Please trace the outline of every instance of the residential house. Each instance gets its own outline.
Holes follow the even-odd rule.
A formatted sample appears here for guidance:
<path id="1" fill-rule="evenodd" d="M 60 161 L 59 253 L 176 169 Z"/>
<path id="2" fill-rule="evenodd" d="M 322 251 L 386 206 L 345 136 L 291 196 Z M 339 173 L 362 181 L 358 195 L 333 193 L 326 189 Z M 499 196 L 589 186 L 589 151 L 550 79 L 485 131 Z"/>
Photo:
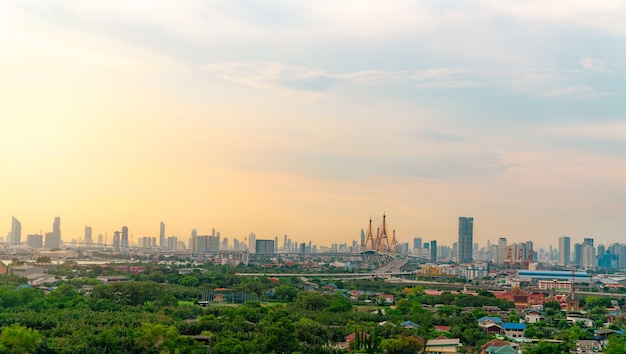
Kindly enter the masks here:
<path id="1" fill-rule="evenodd" d="M 492 324 L 485 327 L 483 327 L 483 328 L 488 335 L 500 335 L 503 333 L 503 329 L 501 325 L 493 324 Z"/>
<path id="2" fill-rule="evenodd" d="M 401 323 L 400 326 L 407 329 L 419 329 L 420 326 L 417 324 L 411 321 L 408 320 Z"/>
<path id="3" fill-rule="evenodd" d="M 460 353 L 460 348 L 461 346 L 460 339 L 456 338 L 454 339 L 450 339 L 443 337 L 438 337 L 438 338 L 427 341 L 424 351 L 425 354 Z"/>
<path id="4" fill-rule="evenodd" d="M 492 316 L 494 317 L 487 316 L 483 316 L 477 320 L 479 326 L 483 328 L 485 328 L 495 324 L 501 326 L 503 322 L 501 318 L 500 317 Z"/>
<path id="5" fill-rule="evenodd" d="M 524 319 L 526 323 L 530 324 L 538 322 L 543 320 L 544 319 L 542 315 L 540 315 L 538 311 L 529 311 L 524 315 Z"/>
<path id="6" fill-rule="evenodd" d="M 600 342 L 596 340 L 578 340 L 576 344 L 576 353 L 581 354 L 589 354 L 602 352 L 602 346 Z"/>
<path id="7" fill-rule="evenodd" d="M 436 330 L 440 332 L 449 332 L 451 328 L 451 326 L 434 325 L 436 326 L 434 326 L 435 330 Z"/>
<path id="8" fill-rule="evenodd" d="M 518 354 L 521 352 L 519 344 L 515 343 L 509 343 L 499 339 L 493 339 L 482 346 L 480 353 L 483 354 Z"/>
<path id="9" fill-rule="evenodd" d="M 381 294 L 379 297 L 380 300 L 381 298 L 383 302 L 387 304 L 393 304 L 395 299 L 394 295 L 388 294 Z"/>
<path id="10" fill-rule="evenodd" d="M 526 324 L 524 323 L 517 323 L 505 322 L 502 326 L 504 333 L 504 335 L 511 339 L 522 338 L 524 338 L 524 336 L 526 328 Z"/>
<path id="11" fill-rule="evenodd" d="M 582 323 L 582 325 L 589 328 L 594 327 L 594 321 L 588 318 L 582 317 L 580 315 L 576 314 L 567 314 L 566 317 L 567 322 L 572 325 L 578 323 Z"/>

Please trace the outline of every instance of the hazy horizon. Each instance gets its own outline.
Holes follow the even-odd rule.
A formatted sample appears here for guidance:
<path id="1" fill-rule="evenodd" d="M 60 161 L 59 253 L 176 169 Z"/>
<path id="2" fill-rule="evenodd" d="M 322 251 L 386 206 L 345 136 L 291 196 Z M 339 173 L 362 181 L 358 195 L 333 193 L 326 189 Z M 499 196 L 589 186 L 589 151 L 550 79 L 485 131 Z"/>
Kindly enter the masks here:
<path id="1" fill-rule="evenodd" d="M 474 241 L 484 244 L 504 236 L 511 242 L 533 241 L 537 248 L 558 245 L 558 236 L 570 236 L 573 243 L 591 236 L 599 243 L 623 242 L 626 225 L 626 123 L 624 108 L 626 4 L 619 1 L 590 2 L 558 0 L 520 2 L 483 0 L 446 2 L 380 1 L 166 2 L 130 3 L 124 1 L 51 3 L 27 0 L 0 4 L 0 116 L 3 124 L 0 130 L 0 234 L 10 231 L 12 214 L 22 222 L 22 240 L 27 234 L 51 231 L 54 215 L 60 216 L 64 240 L 83 237 L 85 225 L 93 227 L 93 237 L 128 226 L 133 237 L 158 236 L 160 220 L 167 224 L 167 233 L 185 241 L 193 228 L 206 235 L 214 228 L 230 239 L 242 239 L 252 231 L 260 238 L 288 235 L 295 240 L 327 244 L 358 240 L 370 217 L 377 226 L 384 211 L 400 242 L 412 242 L 413 236 L 450 245 L 458 238 L 458 216 L 474 216 Z"/>

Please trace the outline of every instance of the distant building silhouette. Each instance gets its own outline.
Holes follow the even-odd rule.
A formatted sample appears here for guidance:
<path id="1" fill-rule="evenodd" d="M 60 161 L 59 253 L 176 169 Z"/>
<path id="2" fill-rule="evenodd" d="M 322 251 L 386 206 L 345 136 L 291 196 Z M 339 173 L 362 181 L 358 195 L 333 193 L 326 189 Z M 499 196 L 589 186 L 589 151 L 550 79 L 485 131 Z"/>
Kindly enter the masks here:
<path id="1" fill-rule="evenodd" d="M 256 254 L 264 254 L 268 255 L 276 253 L 275 252 L 275 240 L 256 240 L 256 244 L 255 248 L 256 250 Z"/>
<path id="2" fill-rule="evenodd" d="M 129 244 L 129 236 L 128 227 L 124 226 L 122 227 L 121 242 L 121 250 L 122 252 L 126 252 L 128 250 Z"/>
<path id="3" fill-rule="evenodd" d="M 10 236 L 9 243 L 13 245 L 17 245 L 21 243 L 21 223 L 17 218 L 13 217 L 12 218 L 12 224 Z"/>
<path id="4" fill-rule="evenodd" d="M 473 262 L 473 217 L 459 217 L 458 247 L 459 259 L 459 263 L 469 263 Z"/>
<path id="5" fill-rule="evenodd" d="M 570 244 L 570 237 L 564 236 L 563 236 L 559 238 L 559 265 L 565 266 L 570 264 L 570 257 L 571 253 Z"/>
<path id="6" fill-rule="evenodd" d="M 165 226 L 164 222 L 160 222 L 159 241 L 159 247 L 162 248 L 162 249 L 166 247 L 165 232 Z"/>
<path id="7" fill-rule="evenodd" d="M 85 227 L 85 237 L 84 241 L 87 248 L 91 247 L 93 243 L 92 234 L 92 227 L 86 226 Z"/>
<path id="8" fill-rule="evenodd" d="M 29 248 L 35 249 L 42 248 L 43 246 L 43 236 L 38 234 L 30 234 L 28 235 L 27 236 L 27 244 Z"/>
<path id="9" fill-rule="evenodd" d="M 437 260 L 437 242 L 436 240 L 432 240 L 430 243 L 430 247 L 431 261 L 436 262 Z"/>

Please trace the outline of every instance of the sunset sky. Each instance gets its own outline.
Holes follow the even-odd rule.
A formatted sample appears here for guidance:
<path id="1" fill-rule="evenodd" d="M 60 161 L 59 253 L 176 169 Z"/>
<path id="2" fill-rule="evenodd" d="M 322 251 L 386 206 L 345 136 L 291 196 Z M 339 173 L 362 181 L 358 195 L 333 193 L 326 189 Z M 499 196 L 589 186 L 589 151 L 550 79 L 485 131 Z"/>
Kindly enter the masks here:
<path id="1" fill-rule="evenodd" d="M 55 2 L 19 0 L 0 3 L 0 235 L 10 232 L 12 214 L 22 222 L 22 241 L 28 233 L 51 232 L 54 215 L 60 216 L 64 241 L 83 237 L 85 224 L 93 227 L 94 236 L 128 227 L 133 237 L 158 236 L 160 220 L 166 223 L 167 236 L 174 235 L 187 242 L 192 227 L 207 235 L 214 226 L 224 237 L 242 239 L 253 231 L 259 239 L 287 235 L 297 241 L 327 244 L 357 239 L 371 216 L 377 226 L 385 213 L 400 242 L 412 242 L 413 236 L 450 245 L 457 240 L 458 216 L 474 216 L 474 241 L 483 244 L 505 235 L 512 242 L 531 240 L 541 247 L 558 246 L 558 236 L 569 235 L 574 243 L 593 236 L 597 243 L 625 242 L 626 231 L 626 4 L 623 0 L 457 1 L 69 1 Z"/>

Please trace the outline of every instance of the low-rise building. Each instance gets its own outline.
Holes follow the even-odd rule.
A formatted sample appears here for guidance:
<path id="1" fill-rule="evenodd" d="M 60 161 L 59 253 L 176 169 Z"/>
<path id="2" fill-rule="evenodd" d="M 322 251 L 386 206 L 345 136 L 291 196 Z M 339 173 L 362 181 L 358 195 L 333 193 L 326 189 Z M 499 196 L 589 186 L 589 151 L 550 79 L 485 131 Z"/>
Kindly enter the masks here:
<path id="1" fill-rule="evenodd" d="M 429 354 L 457 353 L 459 353 L 461 345 L 460 341 L 461 340 L 457 338 L 453 339 L 449 339 L 444 337 L 439 337 L 439 338 L 428 340 L 425 346 L 424 353 Z"/>
<path id="2" fill-rule="evenodd" d="M 525 323 L 517 323 L 505 322 L 502 326 L 504 333 L 504 335 L 511 339 L 513 339 L 524 338 L 526 327 L 527 327 Z"/>

